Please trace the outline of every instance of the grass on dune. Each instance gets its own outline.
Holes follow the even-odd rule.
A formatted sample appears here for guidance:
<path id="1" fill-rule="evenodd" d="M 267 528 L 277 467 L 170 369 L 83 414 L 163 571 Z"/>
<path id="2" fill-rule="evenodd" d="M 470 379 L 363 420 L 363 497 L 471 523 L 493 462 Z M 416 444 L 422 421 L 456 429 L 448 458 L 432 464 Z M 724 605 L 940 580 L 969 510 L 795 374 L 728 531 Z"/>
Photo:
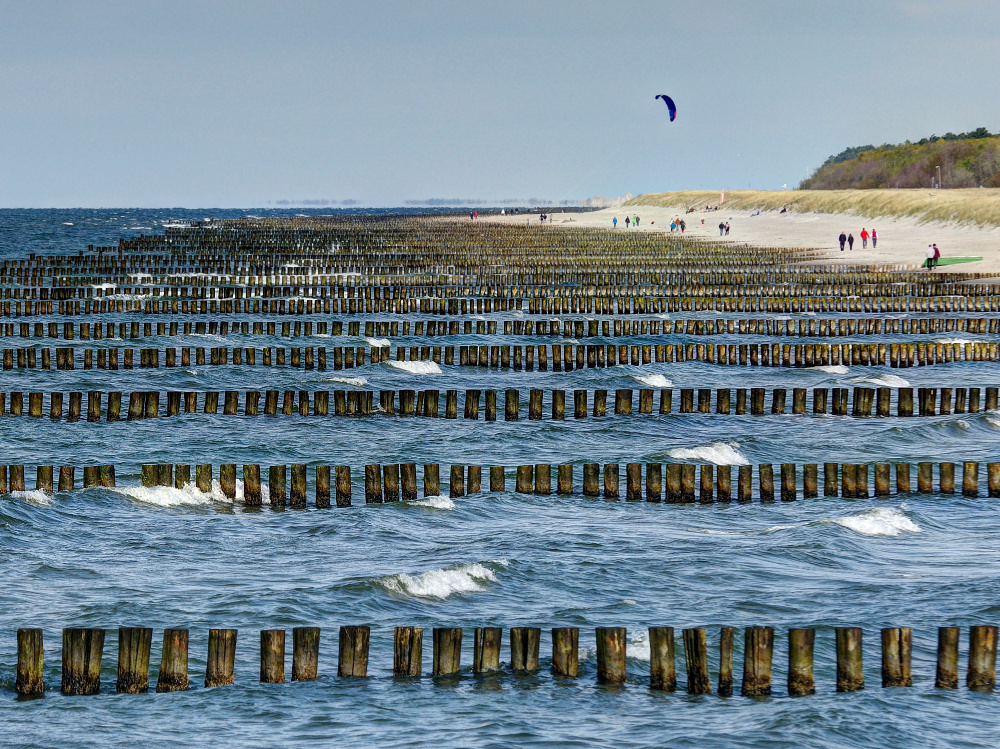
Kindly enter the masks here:
<path id="1" fill-rule="evenodd" d="M 968 223 L 981 226 L 1000 226 L 1000 188 L 971 188 L 938 190 L 920 189 L 810 190 L 764 191 L 739 190 L 726 192 L 725 206 L 747 210 L 787 208 L 794 211 L 838 214 L 845 213 L 874 218 L 889 217 L 912 217 L 922 222 Z M 629 201 L 625 205 L 646 205 L 667 207 L 702 208 L 719 203 L 720 191 L 681 191 L 677 192 L 643 194 Z"/>

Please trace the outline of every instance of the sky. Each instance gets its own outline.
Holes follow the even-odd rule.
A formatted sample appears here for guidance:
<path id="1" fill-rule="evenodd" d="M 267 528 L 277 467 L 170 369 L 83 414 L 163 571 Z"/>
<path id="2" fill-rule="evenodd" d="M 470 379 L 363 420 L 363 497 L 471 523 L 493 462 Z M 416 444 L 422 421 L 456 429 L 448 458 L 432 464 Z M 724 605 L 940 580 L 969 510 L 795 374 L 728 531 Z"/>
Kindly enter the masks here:
<path id="1" fill-rule="evenodd" d="M 358 205 L 395 206 L 421 200 L 560 201 L 686 189 L 792 189 L 829 156 L 849 146 L 901 141 L 984 126 L 1000 132 L 1000 97 L 996 97 L 996 71 L 1000 69 L 1000 3 L 995 0 L 835 0 L 465 1 L 183 2 L 0 0 L 0 207 L 263 207 L 285 201 L 356 201 Z M 671 124 L 659 93 L 672 95 L 679 114 Z"/>

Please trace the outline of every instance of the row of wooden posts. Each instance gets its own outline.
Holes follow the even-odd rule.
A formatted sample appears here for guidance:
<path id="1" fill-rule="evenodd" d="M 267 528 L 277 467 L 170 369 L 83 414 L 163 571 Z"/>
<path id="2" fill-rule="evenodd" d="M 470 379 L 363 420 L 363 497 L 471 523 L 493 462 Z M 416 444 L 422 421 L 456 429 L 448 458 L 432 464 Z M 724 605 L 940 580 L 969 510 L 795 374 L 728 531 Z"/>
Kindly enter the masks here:
<path id="1" fill-rule="evenodd" d="M 639 389 L 637 404 L 633 389 L 616 389 L 609 409 L 609 390 L 572 390 L 572 416 L 577 419 L 613 415 L 693 413 L 730 415 L 825 414 L 859 417 L 905 417 L 976 413 L 998 409 L 998 387 L 897 388 L 856 386 L 852 388 L 792 388 L 790 410 L 787 389 L 743 388 L 689 388 L 674 389 Z M 283 390 L 257 391 L 167 391 L 164 403 L 160 391 L 131 391 L 126 410 L 128 421 L 201 412 L 224 415 L 249 415 L 351 416 L 384 415 L 440 417 L 441 390 Z M 458 390 L 444 390 L 445 419 L 479 420 L 481 411 L 486 421 L 496 421 L 500 414 L 505 421 L 520 421 L 522 414 L 522 392 L 516 389 Z M 47 412 L 50 419 L 62 419 L 66 402 L 69 421 L 82 418 L 83 392 L 0 392 L 0 415 L 41 417 Z M 123 392 L 88 391 L 85 417 L 87 421 L 120 421 L 123 404 Z M 552 421 L 566 419 L 566 391 L 530 389 L 527 400 L 529 420 L 543 420 L 547 401 Z M 502 409 L 498 407 L 500 391 L 503 395 Z"/>
<path id="2" fill-rule="evenodd" d="M 685 312 L 762 313 L 780 314 L 812 312 L 817 313 L 964 313 L 1000 311 L 1000 297 L 962 296 L 932 297 L 799 297 L 775 296 L 736 297 L 723 295 L 676 298 L 617 298 L 527 299 L 525 306 L 520 299 L 327 299 L 227 300 L 99 299 L 48 301 L 0 301 L 0 317 L 26 317 L 52 315 L 71 316 L 126 313 L 199 315 L 226 314 L 317 315 L 322 314 L 425 314 L 442 315 L 481 314 L 519 310 L 534 315 L 577 314 L 615 315 L 670 314 Z"/>
<path id="3" fill-rule="evenodd" d="M 756 472 L 757 497 L 762 503 L 776 500 L 774 464 L 736 465 L 736 493 L 733 497 L 733 466 L 685 463 L 626 463 L 625 468 L 625 499 L 632 501 L 679 503 L 752 502 Z M 890 497 L 895 472 L 895 494 L 912 493 L 912 467 L 910 463 L 842 464 L 783 464 L 778 464 L 778 496 L 783 502 L 822 496 L 850 498 Z M 417 463 L 369 464 L 364 467 L 364 490 L 366 504 L 417 500 Z M 541 496 L 576 494 L 575 464 L 558 464 L 554 487 L 552 464 L 528 464 L 516 466 L 514 492 Z M 287 465 L 269 466 L 266 473 L 269 499 L 272 508 L 306 508 L 308 465 L 292 464 L 290 488 Z M 337 507 L 351 506 L 353 483 L 351 466 L 314 466 L 315 507 L 328 508 L 333 498 Z M 582 496 L 618 499 L 621 495 L 620 464 L 583 463 L 582 468 Z M 950 462 L 917 462 L 917 494 L 956 493 L 956 463 Z M 221 464 L 216 472 L 210 464 L 196 465 L 194 486 L 206 493 L 212 490 L 213 475 L 217 475 L 222 495 L 235 500 L 237 493 L 237 464 Z M 183 487 L 191 483 L 191 465 L 145 464 L 141 470 L 143 485 Z M 482 466 L 450 465 L 448 495 L 453 498 L 482 493 Z M 242 465 L 244 504 L 249 507 L 262 505 L 262 469 L 258 464 Z M 980 496 L 980 462 L 961 462 L 960 486 L 963 497 Z M 423 497 L 434 497 L 442 494 L 440 464 L 423 464 Z M 508 491 L 506 466 L 488 466 L 489 491 L 495 493 Z M 1000 498 L 1000 462 L 986 463 L 987 496 Z M 335 494 L 331 498 L 331 476 L 335 477 Z"/>
<path id="4" fill-rule="evenodd" d="M 348 369 L 381 362 L 432 361 L 439 364 L 519 371 L 552 371 L 694 361 L 723 366 L 785 367 L 854 366 L 888 366 L 902 368 L 966 361 L 1000 361 L 1000 343 L 986 341 L 961 343 L 860 344 L 856 343 L 830 344 L 579 344 L 524 346 L 501 345 L 392 346 L 324 347 L 222 347 L 140 348 L 138 358 L 132 348 L 106 347 L 82 350 L 82 362 L 75 347 L 55 347 L 56 370 L 71 370 L 80 365 L 85 369 L 133 369 L 137 363 L 140 368 L 216 365 L 259 366 L 288 366 L 325 371 L 331 359 L 333 370 Z M 2 369 L 51 369 L 52 356 L 50 348 L 2 348 Z"/>
<path id="5" fill-rule="evenodd" d="M 502 335 L 561 336 L 569 338 L 674 335 L 758 335 L 794 337 L 836 337 L 872 335 L 961 333 L 976 334 L 1000 334 L 1000 317 L 962 318 L 870 318 L 756 319 L 706 319 L 522 320 L 373 320 L 363 321 L 232 321 L 222 320 L 171 322 L 76 322 L 72 321 L 0 323 L 0 337 L 40 338 L 61 338 L 67 340 L 131 339 L 185 335 L 262 335 L 288 337 L 323 336 L 435 337 L 465 335 L 499 335 L 502 322 Z"/>
<path id="6" fill-rule="evenodd" d="M 98 628 L 70 628 L 62 630 L 61 693 L 68 695 L 91 695 L 100 693 L 105 630 Z M 152 628 L 122 627 L 118 631 L 117 693 L 148 693 Z M 775 631 L 771 626 L 751 626 L 744 629 L 744 661 L 740 695 L 759 698 L 772 694 L 772 671 Z M 990 625 L 969 626 L 966 686 L 973 691 L 993 690 L 996 680 L 997 626 Z M 881 682 L 883 687 L 912 687 L 912 629 L 908 627 L 881 628 Z M 815 628 L 788 629 L 787 692 L 794 697 L 816 693 L 814 670 Z M 155 690 L 161 693 L 189 690 L 188 629 L 165 629 Z M 23 628 L 17 631 L 18 656 L 15 690 L 25 697 L 45 694 L 43 630 Z M 838 627 L 834 629 L 836 649 L 836 692 L 851 692 L 865 689 L 862 628 Z M 627 630 L 623 627 L 596 627 L 596 678 L 599 683 L 622 684 L 627 681 Z M 649 688 L 673 693 L 678 688 L 674 627 L 648 627 L 650 653 Z M 713 694 L 706 628 L 695 627 L 681 630 L 688 694 Z M 234 684 L 238 629 L 209 629 L 205 688 Z M 340 626 L 337 677 L 368 678 L 370 631 L 369 626 Z M 393 676 L 414 678 L 423 675 L 423 629 L 417 627 L 394 628 Z M 291 681 L 316 680 L 319 675 L 320 627 L 293 628 Z M 462 671 L 463 628 L 433 628 L 432 676 L 457 677 Z M 286 631 L 282 629 L 260 630 L 260 683 L 284 683 L 286 678 Z M 959 627 L 949 626 L 938 628 L 935 688 L 956 689 L 959 685 Z M 551 672 L 560 678 L 579 677 L 579 627 L 552 628 Z M 540 627 L 510 627 L 510 672 L 534 672 L 540 668 Z M 499 627 L 474 628 L 472 674 L 480 675 L 500 672 L 503 629 Z M 734 627 L 720 628 L 716 693 L 722 697 L 734 695 Z"/>
<path id="7" fill-rule="evenodd" d="M 754 498 L 754 472 L 757 480 L 757 497 L 760 502 L 789 501 L 820 496 L 851 498 L 891 496 L 894 471 L 896 495 L 913 492 L 911 463 L 841 464 L 778 464 L 779 489 L 775 494 L 775 465 L 726 465 L 679 463 L 626 463 L 625 468 L 625 498 L 630 501 L 678 503 L 751 502 Z M 182 488 L 191 484 L 204 493 L 212 492 L 215 475 L 223 496 L 234 500 L 237 496 L 237 464 L 221 464 L 216 471 L 210 464 L 196 464 L 193 482 L 191 464 L 144 464 L 141 468 L 142 485 Z M 369 464 L 364 467 L 364 490 L 366 504 L 417 500 L 417 463 Z M 956 464 L 961 466 L 960 484 L 963 497 L 980 497 L 980 462 L 917 462 L 917 494 L 956 493 Z M 574 464 L 558 464 L 554 488 L 551 464 L 516 465 L 514 492 L 544 496 L 577 494 Z M 286 464 L 267 467 L 267 490 L 271 508 L 306 509 L 309 465 L 293 464 L 290 468 Z M 316 508 L 352 505 L 353 481 L 351 466 L 316 465 L 313 469 Z M 620 464 L 583 463 L 582 468 L 582 496 L 618 499 L 621 495 Z M 482 493 L 483 466 L 450 465 L 448 491 L 451 498 Z M 75 490 L 77 467 L 63 466 L 37 465 L 35 488 L 46 492 Z M 243 504 L 250 508 L 262 506 L 262 470 L 259 464 L 242 465 Z M 82 487 L 115 487 L 117 471 L 113 465 L 82 467 Z M 0 465 L 0 494 L 27 490 L 23 464 Z M 440 464 L 423 464 L 423 497 L 442 495 Z M 489 491 L 495 493 L 508 491 L 506 466 L 488 466 Z M 1000 462 L 986 463 L 987 496 L 1000 498 Z M 734 466 L 738 474 L 735 498 L 732 483 Z M 822 488 L 819 482 L 822 465 Z M 335 492 L 331 493 L 332 476 Z"/>

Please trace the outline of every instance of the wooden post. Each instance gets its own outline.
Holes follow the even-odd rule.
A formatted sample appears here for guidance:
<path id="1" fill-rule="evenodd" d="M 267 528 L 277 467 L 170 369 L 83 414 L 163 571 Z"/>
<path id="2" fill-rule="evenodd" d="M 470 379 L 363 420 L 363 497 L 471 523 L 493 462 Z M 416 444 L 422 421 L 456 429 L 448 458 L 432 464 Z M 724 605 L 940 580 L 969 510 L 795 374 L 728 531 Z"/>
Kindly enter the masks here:
<path id="1" fill-rule="evenodd" d="M 439 464 L 424 464 L 424 482 L 423 497 L 440 496 L 440 485 Z"/>
<path id="2" fill-rule="evenodd" d="M 562 495 L 571 495 L 573 492 L 573 464 L 559 464 L 557 471 L 557 494 Z"/>
<path id="3" fill-rule="evenodd" d="M 289 494 L 289 504 L 292 509 L 305 509 L 307 505 L 307 492 L 306 488 L 307 476 L 307 466 L 304 464 L 293 464 L 291 467 L 291 490 Z"/>
<path id="4" fill-rule="evenodd" d="M 646 500 L 649 502 L 660 502 L 662 498 L 662 465 L 659 463 L 648 463 L 646 466 Z"/>
<path id="5" fill-rule="evenodd" d="M 836 628 L 837 684 L 836 691 L 841 692 L 857 691 L 864 689 L 864 681 L 862 647 L 862 630 L 858 628 Z"/>
<path id="6" fill-rule="evenodd" d="M 955 486 L 954 481 L 954 463 L 950 462 L 941 462 L 939 465 L 939 473 L 940 491 L 944 494 L 953 494 Z"/>
<path id="7" fill-rule="evenodd" d="M 369 655 L 370 627 L 366 626 L 340 626 L 339 638 L 338 677 L 367 677 L 367 671 Z"/>
<path id="8" fill-rule="evenodd" d="M 268 480 L 270 503 L 272 509 L 284 509 L 287 502 L 287 465 L 269 466 Z"/>
<path id="9" fill-rule="evenodd" d="M 604 464 L 604 498 L 619 499 L 620 493 L 619 464 Z"/>
<path id="10" fill-rule="evenodd" d="M 967 677 L 967 687 L 972 690 L 979 691 L 988 691 L 993 689 L 996 680 L 997 626 L 980 625 L 969 627 L 969 655 Z"/>
<path id="11" fill-rule="evenodd" d="M 534 467 L 534 494 L 541 496 L 547 496 L 551 494 L 551 464 L 536 464 Z"/>
<path id="12" fill-rule="evenodd" d="M 398 464 L 387 464 L 383 466 L 383 502 L 398 502 L 400 499 L 400 473 Z"/>
<path id="13" fill-rule="evenodd" d="M 708 668 L 706 634 L 704 628 L 689 628 L 683 630 L 683 637 L 688 685 L 687 686 L 689 694 L 712 694 L 711 685 Z"/>
<path id="14" fill-rule="evenodd" d="M 490 466 L 490 492 L 506 492 L 505 473 L 504 466 Z"/>
<path id="15" fill-rule="evenodd" d="M 596 463 L 585 463 L 583 467 L 583 492 L 584 496 L 595 497 L 600 495 L 600 466 Z"/>
<path id="16" fill-rule="evenodd" d="M 795 464 L 785 463 L 781 465 L 781 498 L 783 502 L 796 501 L 797 495 L 795 469 Z"/>
<path id="17" fill-rule="evenodd" d="M 152 628 L 132 628 L 120 627 L 118 635 L 118 671 L 116 689 L 117 693 L 128 693 L 135 694 L 148 692 L 149 686 L 149 664 L 152 632 Z"/>
<path id="18" fill-rule="evenodd" d="M 967 462 L 963 462 L 963 476 L 962 480 L 963 492 L 963 496 L 970 497 L 978 497 L 978 478 L 979 466 L 978 462 Z"/>
<path id="19" fill-rule="evenodd" d="M 575 678 L 578 674 L 579 628 L 575 627 L 552 628 L 552 673 L 562 677 Z"/>
<path id="20" fill-rule="evenodd" d="M 98 694 L 100 690 L 100 676 L 105 630 L 93 628 L 63 628 L 62 671 L 61 692 L 66 695 L 89 695 Z"/>
<path id="21" fill-rule="evenodd" d="M 224 496 L 231 500 L 235 500 L 236 492 L 236 468 L 235 464 L 222 464 L 219 468 L 219 481 L 221 490 Z"/>
<path id="22" fill-rule="evenodd" d="M 318 653 L 321 629 L 317 627 L 295 627 L 293 631 L 293 652 L 291 681 L 306 681 L 318 679 Z"/>
<path id="23" fill-rule="evenodd" d="M 809 695 L 815 693 L 815 683 L 813 671 L 813 661 L 815 634 L 815 629 L 789 629 L 789 638 L 788 693 L 793 696 Z"/>
<path id="24" fill-rule="evenodd" d="M 959 627 L 938 627 L 938 640 L 935 687 L 945 689 L 957 689 L 959 682 L 959 641 L 960 631 Z"/>
<path id="25" fill-rule="evenodd" d="M 336 503 L 337 507 L 344 507 L 351 506 L 352 502 L 351 470 L 349 466 L 338 465 L 335 469 L 336 483 Z M 415 465 L 409 464 L 412 468 L 412 497 L 407 497 L 407 472 L 404 470 L 403 494 L 405 499 L 409 498 L 416 499 L 415 476 Z"/>
<path id="26" fill-rule="evenodd" d="M 156 693 L 162 693 L 187 690 L 189 686 L 188 665 L 188 644 L 189 634 L 187 629 L 164 629 L 160 666 L 156 688 Z"/>
<path id="27" fill-rule="evenodd" d="M 281 629 L 260 630 L 260 683 L 285 683 L 285 630 Z"/>
<path id="28" fill-rule="evenodd" d="M 745 633 L 744 667 L 741 691 L 742 696 L 766 696 L 771 694 L 771 676 L 773 649 L 773 627 L 767 627 L 755 626 L 746 628 Z"/>
<path id="29" fill-rule="evenodd" d="M 741 503 L 750 503 L 752 500 L 752 465 L 740 465 L 738 471 L 738 486 L 737 501 Z"/>
<path id="30" fill-rule="evenodd" d="M 918 492 L 922 494 L 928 494 L 933 493 L 932 470 L 933 464 L 929 462 L 920 462 L 918 465 Z"/>
<path id="31" fill-rule="evenodd" d="M 630 501 L 638 501 L 642 499 L 642 478 L 641 473 L 642 465 L 639 463 L 628 463 L 626 466 L 626 499 Z"/>
<path id="32" fill-rule="evenodd" d="M 419 677 L 422 672 L 422 628 L 406 627 L 396 627 L 394 631 L 394 651 L 393 674 L 397 677 Z"/>
<path id="33" fill-rule="evenodd" d="M 601 683 L 624 683 L 626 679 L 626 629 L 622 627 L 597 627 L 596 631 L 597 653 L 597 680 Z"/>
<path id="34" fill-rule="evenodd" d="M 319 465 L 315 467 L 315 506 L 319 509 L 328 509 L 331 504 L 331 469 L 329 465 Z"/>
<path id="35" fill-rule="evenodd" d="M 381 464 L 369 464 L 365 466 L 365 488 L 366 504 L 375 503 L 382 503 L 381 468 Z"/>
<path id="36" fill-rule="evenodd" d="M 673 627 L 649 627 L 648 636 L 650 647 L 650 688 L 668 692 L 676 691 L 676 675 L 674 633 Z"/>
<path id="37" fill-rule="evenodd" d="M 883 628 L 881 632 L 882 654 L 882 687 L 912 687 L 911 664 L 912 628 Z"/>
<path id="38" fill-rule="evenodd" d="M 474 650 L 472 671 L 476 674 L 499 670 L 500 649 L 502 638 L 502 627 L 479 627 L 474 629 Z"/>
<path id="39" fill-rule="evenodd" d="M 803 498 L 814 498 L 818 496 L 818 464 L 803 464 Z"/>
<path id="40" fill-rule="evenodd" d="M 761 502 L 774 502 L 773 472 L 773 465 L 769 464 L 760 464 L 758 467 L 758 473 L 760 496 Z"/>
<path id="41" fill-rule="evenodd" d="M 235 650 L 237 639 L 237 629 L 210 629 L 209 634 L 205 684 L 205 688 L 234 684 L 234 670 Z"/>
<path id="42" fill-rule="evenodd" d="M 436 677 L 453 675 L 459 673 L 461 657 L 462 628 L 433 628 L 433 658 L 432 675 Z"/>
<path id="43" fill-rule="evenodd" d="M 212 465 L 196 465 L 196 486 L 199 491 L 205 493 L 210 493 L 212 490 Z"/>
<path id="44" fill-rule="evenodd" d="M 16 693 L 21 696 L 30 696 L 43 695 L 45 690 L 44 671 L 43 631 L 39 629 L 17 629 L 17 644 L 18 654 L 15 687 Z"/>
<path id="45" fill-rule="evenodd" d="M 262 504 L 262 499 L 260 469 L 260 465 L 243 465 L 244 499 L 244 505 L 249 508 L 259 508 Z"/>
<path id="46" fill-rule="evenodd" d="M 532 627 L 512 627 L 510 631 L 511 658 L 510 665 L 512 671 L 532 671 L 537 670 L 538 666 L 540 639 L 540 628 Z"/>
<path id="47" fill-rule="evenodd" d="M 717 691 L 718 696 L 733 696 L 733 669 L 734 627 L 724 626 L 720 628 L 719 651 L 719 673 Z"/>

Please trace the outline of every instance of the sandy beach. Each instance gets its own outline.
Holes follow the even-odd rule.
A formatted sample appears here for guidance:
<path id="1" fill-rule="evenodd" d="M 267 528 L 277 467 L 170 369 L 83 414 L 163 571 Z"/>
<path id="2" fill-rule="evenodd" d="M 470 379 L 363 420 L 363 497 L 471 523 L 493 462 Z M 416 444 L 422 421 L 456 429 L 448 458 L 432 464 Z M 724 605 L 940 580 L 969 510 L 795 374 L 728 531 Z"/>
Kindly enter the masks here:
<path id="1" fill-rule="evenodd" d="M 757 246 L 821 249 L 829 250 L 829 261 L 849 263 L 892 263 L 918 266 L 924 262 L 927 245 L 937 243 L 943 257 L 983 257 L 980 261 L 941 266 L 951 272 L 1000 273 L 1000 228 L 986 229 L 940 222 L 924 222 L 908 217 L 874 219 L 858 215 L 769 211 L 755 211 L 722 207 L 715 211 L 698 211 L 684 215 L 684 207 L 663 207 L 638 204 L 583 213 L 551 213 L 553 225 L 612 228 L 613 218 L 618 217 L 618 231 L 669 231 L 671 219 L 684 218 L 686 225 L 685 236 L 713 241 L 751 244 Z M 522 216 L 489 216 L 483 218 L 507 222 L 538 223 L 538 215 Z M 841 231 L 855 236 L 854 250 L 840 252 L 838 238 Z M 867 249 L 863 248 L 860 235 L 863 228 L 878 231 L 877 249 L 869 240 Z M 639 228 L 625 229 L 624 218 L 636 216 L 640 217 Z M 720 237 L 718 226 L 721 221 L 730 223 L 730 235 Z"/>

